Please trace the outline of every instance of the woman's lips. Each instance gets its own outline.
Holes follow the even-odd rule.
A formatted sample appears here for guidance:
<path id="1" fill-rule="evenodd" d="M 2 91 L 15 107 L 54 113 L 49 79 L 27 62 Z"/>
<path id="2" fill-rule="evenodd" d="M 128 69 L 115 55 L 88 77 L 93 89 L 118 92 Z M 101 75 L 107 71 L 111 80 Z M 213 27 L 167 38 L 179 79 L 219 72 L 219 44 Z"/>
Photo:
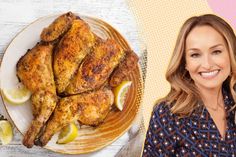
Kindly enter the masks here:
<path id="1" fill-rule="evenodd" d="M 210 79 L 214 77 L 218 74 L 220 70 L 212 70 L 214 71 L 204 72 L 200 72 L 201 77 L 205 78 L 206 79 Z"/>

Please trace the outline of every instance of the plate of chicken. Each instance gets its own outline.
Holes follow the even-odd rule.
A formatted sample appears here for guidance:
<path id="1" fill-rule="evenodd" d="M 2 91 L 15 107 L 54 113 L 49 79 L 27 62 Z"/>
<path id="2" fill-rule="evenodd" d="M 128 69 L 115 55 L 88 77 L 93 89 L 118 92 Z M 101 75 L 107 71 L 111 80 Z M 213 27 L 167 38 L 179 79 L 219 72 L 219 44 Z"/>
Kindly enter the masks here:
<path id="1" fill-rule="evenodd" d="M 21 82 L 31 93 L 30 100 L 23 105 L 13 106 L 3 99 L 5 108 L 16 127 L 23 135 L 22 144 L 29 148 L 35 145 L 49 149 L 56 152 L 71 154 L 79 154 L 92 152 L 102 148 L 112 143 L 122 135 L 130 128 L 136 117 L 139 109 L 143 90 L 143 85 L 140 66 L 138 63 L 138 58 L 122 35 L 105 21 L 92 17 L 72 13 L 72 11 L 61 15 L 54 15 L 41 18 L 32 23 L 19 33 L 11 42 L 5 52 L 1 66 L 1 89 L 6 88 L 12 88 Z M 57 144 L 58 132 L 72 122 L 77 122 L 79 126 L 78 135 L 74 141 L 66 144 Z M 114 94 L 113 90 L 124 80 L 133 81 L 125 98 L 124 107 L 122 111 L 118 110 L 114 105 Z"/>

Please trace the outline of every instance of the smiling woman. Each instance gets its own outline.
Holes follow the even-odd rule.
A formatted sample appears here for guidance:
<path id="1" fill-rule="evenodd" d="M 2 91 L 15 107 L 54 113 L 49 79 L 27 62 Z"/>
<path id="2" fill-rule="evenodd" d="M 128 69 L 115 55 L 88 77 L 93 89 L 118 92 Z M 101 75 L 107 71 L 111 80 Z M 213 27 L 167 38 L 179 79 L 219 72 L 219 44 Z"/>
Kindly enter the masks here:
<path id="1" fill-rule="evenodd" d="M 171 85 L 171 89 L 167 96 L 159 100 L 153 111 L 146 137 L 143 156 L 198 156 L 220 156 L 218 155 L 229 156 L 236 153 L 236 127 L 234 119 L 235 115 L 235 109 L 236 93 L 235 89 L 236 79 L 236 37 L 231 27 L 223 19 L 214 15 L 208 14 L 206 15 L 192 17 L 185 22 L 182 27 L 178 36 L 175 48 L 166 73 L 166 78 Z"/>

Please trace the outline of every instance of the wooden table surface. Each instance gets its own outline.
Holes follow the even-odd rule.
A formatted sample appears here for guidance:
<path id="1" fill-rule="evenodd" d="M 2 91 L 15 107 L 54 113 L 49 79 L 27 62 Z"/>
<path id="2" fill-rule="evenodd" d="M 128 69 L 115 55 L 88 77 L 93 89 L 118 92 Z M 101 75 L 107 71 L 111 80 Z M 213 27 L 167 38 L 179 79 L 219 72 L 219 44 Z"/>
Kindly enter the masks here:
<path id="1" fill-rule="evenodd" d="M 125 1 L 126 0 L 19 0 L 0 0 L 0 60 L 3 55 L 5 50 L 12 40 L 21 30 L 34 21 L 39 18 L 45 16 L 52 14 L 61 14 L 70 11 L 80 14 L 96 17 L 101 19 L 105 21 L 111 25 L 119 31 L 125 38 L 129 43 L 133 50 L 141 57 L 142 53 L 140 46 L 140 41 L 138 38 L 138 31 L 136 25 L 135 20 Z M 137 135 L 137 139 L 130 139 L 130 135 L 138 130 L 138 124 L 112 144 L 99 151 L 93 153 L 82 155 L 65 155 L 52 152 L 43 148 L 37 147 L 33 147 L 32 149 L 28 149 L 22 145 L 22 136 L 14 127 L 14 137 L 12 142 L 8 145 L 0 146 L 0 157 L 16 157 L 33 157 L 37 156 L 50 157 L 73 156 L 85 157 L 90 156 L 103 156 L 107 157 L 118 156 L 124 156 L 128 154 L 129 157 L 135 156 L 137 155 L 132 155 L 132 151 L 137 153 L 137 149 L 140 149 L 137 144 L 138 139 L 140 135 Z M 10 120 L 7 114 L 3 105 L 2 101 L 0 101 L 0 113 Z M 136 146 L 127 146 L 127 143 L 136 143 Z M 125 153 L 119 150 L 122 148 L 127 152 Z M 126 144 L 125 148 L 123 146 Z"/>

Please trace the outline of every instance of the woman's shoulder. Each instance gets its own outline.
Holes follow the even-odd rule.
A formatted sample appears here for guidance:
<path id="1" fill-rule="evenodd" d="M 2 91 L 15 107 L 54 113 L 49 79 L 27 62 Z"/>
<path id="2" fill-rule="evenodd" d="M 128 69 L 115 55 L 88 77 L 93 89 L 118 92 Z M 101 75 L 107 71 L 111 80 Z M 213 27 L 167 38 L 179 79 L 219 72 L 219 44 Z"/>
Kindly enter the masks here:
<path id="1" fill-rule="evenodd" d="M 169 111 L 170 113 L 170 108 L 171 108 L 170 104 L 165 101 L 160 101 L 162 102 L 157 102 L 153 109 L 154 111 L 158 111 L 163 110 L 161 111 L 165 110 L 163 111 Z"/>
<path id="2" fill-rule="evenodd" d="M 159 117 L 166 117 L 170 118 L 171 116 L 173 119 L 174 115 L 171 111 L 171 105 L 165 101 L 163 101 L 158 103 L 154 106 L 153 111 L 153 115 Z"/>

